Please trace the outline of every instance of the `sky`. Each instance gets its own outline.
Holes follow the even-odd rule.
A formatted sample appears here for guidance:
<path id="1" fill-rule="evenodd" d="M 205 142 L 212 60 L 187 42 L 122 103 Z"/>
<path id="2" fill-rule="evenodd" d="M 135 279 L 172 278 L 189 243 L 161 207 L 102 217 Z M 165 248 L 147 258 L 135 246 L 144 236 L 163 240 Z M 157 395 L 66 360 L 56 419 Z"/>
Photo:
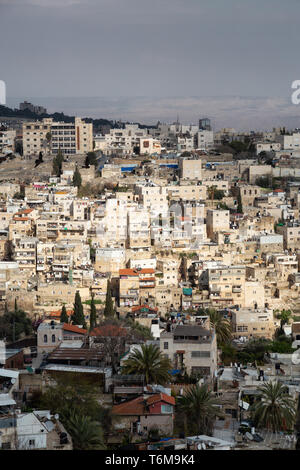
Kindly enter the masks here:
<path id="1" fill-rule="evenodd" d="M 276 125 L 300 126 L 300 107 L 291 103 L 291 83 L 300 78 L 299 48 L 300 30 L 299 26 L 300 0 L 177 0 L 0 0 L 0 79 L 5 80 L 7 91 L 7 104 L 13 106 L 26 99 L 47 107 L 50 112 L 58 111 L 85 116 L 141 121 L 147 123 L 160 121 L 173 122 L 178 116 L 183 123 L 195 122 L 204 115 L 211 117 L 215 127 L 255 128 L 259 126 L 270 128 Z"/>

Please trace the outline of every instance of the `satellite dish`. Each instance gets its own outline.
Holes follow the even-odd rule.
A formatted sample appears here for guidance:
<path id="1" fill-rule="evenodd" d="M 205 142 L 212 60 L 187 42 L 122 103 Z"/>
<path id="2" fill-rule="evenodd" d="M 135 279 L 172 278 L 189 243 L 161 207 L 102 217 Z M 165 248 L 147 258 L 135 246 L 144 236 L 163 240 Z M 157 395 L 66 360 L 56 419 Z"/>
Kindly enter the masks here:
<path id="1" fill-rule="evenodd" d="M 57 421 L 59 418 L 59 414 L 55 414 L 54 417 Z"/>
<path id="2" fill-rule="evenodd" d="M 197 446 L 197 448 L 198 450 L 202 450 L 202 445 L 200 442 Z"/>
<path id="3" fill-rule="evenodd" d="M 12 377 L 11 382 L 13 385 L 16 381 L 16 379 L 14 378 L 13 379 Z"/>

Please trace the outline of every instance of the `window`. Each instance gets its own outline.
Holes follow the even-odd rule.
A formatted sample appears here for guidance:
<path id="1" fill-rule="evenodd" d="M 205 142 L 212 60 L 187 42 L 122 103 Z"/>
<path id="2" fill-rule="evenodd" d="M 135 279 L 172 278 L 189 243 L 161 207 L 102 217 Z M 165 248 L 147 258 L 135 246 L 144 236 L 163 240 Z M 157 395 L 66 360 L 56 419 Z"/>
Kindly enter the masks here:
<path id="1" fill-rule="evenodd" d="M 52 334 L 52 343 L 56 343 L 54 342 L 56 341 L 55 334 Z"/>
<path id="2" fill-rule="evenodd" d="M 29 442 L 29 446 L 35 446 L 35 440 L 34 439 L 30 439 Z"/>
<path id="3" fill-rule="evenodd" d="M 48 339 L 46 333 L 44 336 L 44 343 L 48 343 L 47 342 Z"/>
<path id="4" fill-rule="evenodd" d="M 198 358 L 202 357 L 203 359 L 203 357 L 208 358 L 210 357 L 210 351 L 192 351 L 191 353 L 191 357 L 194 358 Z"/>
<path id="5" fill-rule="evenodd" d="M 164 348 L 165 350 L 168 349 L 168 342 L 164 342 Z"/>
<path id="6" fill-rule="evenodd" d="M 164 413 L 172 413 L 173 409 L 174 408 L 170 405 L 162 405 L 161 408 L 161 412 Z"/>

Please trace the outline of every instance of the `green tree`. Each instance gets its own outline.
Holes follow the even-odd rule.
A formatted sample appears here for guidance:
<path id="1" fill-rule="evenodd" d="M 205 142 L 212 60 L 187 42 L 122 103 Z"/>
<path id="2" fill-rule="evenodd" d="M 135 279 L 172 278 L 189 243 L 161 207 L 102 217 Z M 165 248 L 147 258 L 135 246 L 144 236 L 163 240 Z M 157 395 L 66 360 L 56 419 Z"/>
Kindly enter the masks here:
<path id="1" fill-rule="evenodd" d="M 250 409 L 257 427 L 265 428 L 270 430 L 273 432 L 292 429 L 295 421 L 296 413 L 296 406 L 295 401 L 288 393 L 287 387 L 277 381 L 276 383 L 270 382 L 266 383 L 259 387 L 260 396 Z"/>
<path id="2" fill-rule="evenodd" d="M 73 185 L 77 187 L 79 189 L 81 187 L 82 181 L 81 175 L 77 165 L 76 166 L 75 171 L 73 175 Z"/>
<path id="3" fill-rule="evenodd" d="M 96 422 L 100 429 L 97 428 L 97 434 L 100 438 L 100 442 L 94 444 L 99 446 L 103 441 L 101 427 L 106 434 L 110 432 L 112 424 L 112 418 L 111 409 L 102 407 L 97 400 L 98 388 L 89 380 L 80 377 L 75 373 L 67 378 L 55 377 L 56 385 L 47 386 L 43 393 L 39 392 L 34 393 L 30 404 L 33 408 L 40 409 L 49 409 L 52 414 L 58 413 L 61 421 L 71 436 L 76 450 L 80 445 L 77 429 L 81 428 L 74 420 L 74 416 L 85 417 L 89 418 L 89 422 Z"/>
<path id="4" fill-rule="evenodd" d="M 103 432 L 102 428 L 100 424 L 92 420 L 89 416 L 85 416 L 80 414 L 74 414 L 69 418 L 68 425 L 68 431 L 72 437 L 73 445 L 73 450 L 96 450 L 105 449 L 103 437 Z"/>
<path id="5" fill-rule="evenodd" d="M 25 311 L 19 310 L 16 305 L 16 310 L 12 312 L 6 312 L 0 316 L 0 339 L 5 338 L 9 341 L 13 341 L 17 340 L 21 337 L 28 336 L 32 334 L 32 321 L 28 317 Z"/>
<path id="6" fill-rule="evenodd" d="M 74 310 L 72 317 L 72 324 L 75 325 L 82 325 L 85 329 L 86 327 L 86 323 L 83 311 L 83 307 L 79 291 L 77 291 L 75 295 Z"/>
<path id="7" fill-rule="evenodd" d="M 106 317 L 110 317 L 114 315 L 114 309 L 111 292 L 111 285 L 109 280 L 108 279 L 107 284 L 106 300 L 105 304 L 104 315 Z"/>
<path id="8" fill-rule="evenodd" d="M 65 305 L 63 305 L 61 312 L 60 318 L 60 322 L 63 323 L 68 323 L 68 318 Z"/>
<path id="9" fill-rule="evenodd" d="M 94 297 L 94 295 L 92 295 L 90 307 L 90 331 L 94 329 L 96 325 L 97 318 L 96 307 Z"/>
<path id="10" fill-rule="evenodd" d="M 141 339 L 145 341 L 148 340 L 152 340 L 154 339 L 150 328 L 137 322 L 132 319 L 128 318 L 127 320 L 126 318 L 126 325 L 130 327 L 132 334 L 133 338 Z"/>
<path id="11" fill-rule="evenodd" d="M 242 199 L 240 194 L 239 192 L 237 199 L 238 204 L 237 207 L 237 211 L 239 214 L 243 214 L 243 212 Z"/>
<path id="12" fill-rule="evenodd" d="M 221 416 L 222 414 L 217 406 L 219 402 L 208 388 L 207 385 L 194 385 L 187 390 L 183 396 L 178 397 L 177 402 L 178 408 L 185 416 L 187 421 L 191 421 L 191 417 L 196 426 L 196 433 L 198 434 L 211 435 L 212 433 L 214 422 L 217 416 Z"/>
<path id="13" fill-rule="evenodd" d="M 214 200 L 222 200 L 225 194 L 223 190 L 219 190 L 215 185 L 208 187 L 208 193 L 209 199 Z"/>
<path id="14" fill-rule="evenodd" d="M 236 362 L 237 354 L 237 350 L 234 346 L 229 343 L 225 343 L 221 345 L 221 351 L 222 349 L 221 358 L 222 362 L 226 365 L 230 365 L 230 363 L 232 363 Z"/>
<path id="15" fill-rule="evenodd" d="M 85 167 L 87 168 L 91 165 L 97 166 L 97 156 L 95 152 L 88 152 L 85 159 Z"/>
<path id="16" fill-rule="evenodd" d="M 141 350 L 134 348 L 128 359 L 124 363 L 122 369 L 125 374 L 138 374 L 144 375 L 146 383 L 164 384 L 170 380 L 170 375 L 169 371 L 172 367 L 170 360 L 163 355 L 158 347 L 151 344 L 146 346 L 145 344 L 141 346 Z"/>
<path id="17" fill-rule="evenodd" d="M 22 183 L 22 185 L 20 185 L 20 191 L 15 193 L 13 196 L 13 199 L 24 199 L 25 197 L 25 187 Z"/>
<path id="18" fill-rule="evenodd" d="M 288 324 L 291 318 L 292 318 L 292 314 L 291 310 L 284 309 L 280 311 L 281 312 L 275 311 L 275 314 L 276 318 L 280 319 L 280 334 L 284 333 L 283 329 L 284 325 Z"/>
<path id="19" fill-rule="evenodd" d="M 61 149 L 59 149 L 56 155 L 53 159 L 53 172 L 56 176 L 60 177 L 62 172 L 62 165 L 64 158 Z"/>
<path id="20" fill-rule="evenodd" d="M 211 326 L 215 329 L 216 334 L 219 345 L 230 341 L 232 337 L 232 331 L 230 322 L 226 319 L 224 318 L 222 314 L 218 312 L 214 309 L 207 309 L 207 311 L 206 311 L 209 316 Z"/>

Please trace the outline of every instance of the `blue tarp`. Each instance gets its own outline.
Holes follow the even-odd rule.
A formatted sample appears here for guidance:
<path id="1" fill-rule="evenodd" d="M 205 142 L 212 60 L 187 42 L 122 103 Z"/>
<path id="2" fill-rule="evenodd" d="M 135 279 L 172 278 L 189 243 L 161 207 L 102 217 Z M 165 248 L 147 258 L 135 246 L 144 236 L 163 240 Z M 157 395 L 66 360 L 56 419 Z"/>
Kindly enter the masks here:
<path id="1" fill-rule="evenodd" d="M 133 165 L 131 166 L 122 166 L 121 168 L 121 172 L 132 172 L 137 166 L 138 165 Z"/>
<path id="2" fill-rule="evenodd" d="M 193 295 L 192 294 L 192 288 L 183 288 L 183 294 L 189 296 Z"/>
<path id="3" fill-rule="evenodd" d="M 160 167 L 175 168 L 177 169 L 178 168 L 178 164 L 160 164 Z"/>

